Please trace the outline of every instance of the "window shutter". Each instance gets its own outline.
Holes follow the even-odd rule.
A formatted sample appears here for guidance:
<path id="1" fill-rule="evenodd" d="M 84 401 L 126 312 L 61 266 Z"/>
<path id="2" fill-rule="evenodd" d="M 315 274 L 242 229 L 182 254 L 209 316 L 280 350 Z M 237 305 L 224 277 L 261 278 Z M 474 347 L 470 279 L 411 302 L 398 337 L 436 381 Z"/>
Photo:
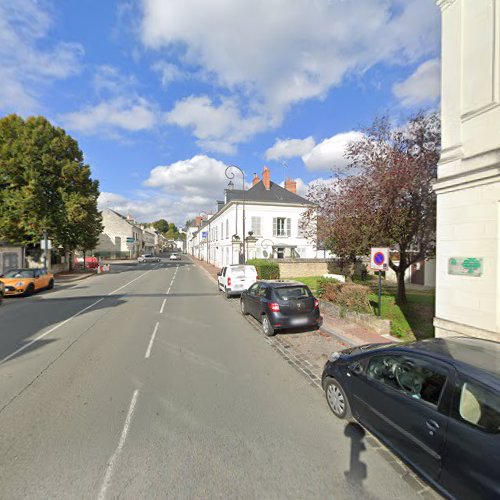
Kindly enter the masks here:
<path id="1" fill-rule="evenodd" d="M 276 237 L 277 235 L 278 227 L 277 218 L 273 218 L 273 236 Z"/>
<path id="2" fill-rule="evenodd" d="M 252 229 L 254 236 L 261 236 L 261 217 L 252 217 L 251 222 Z"/>
<path id="3" fill-rule="evenodd" d="M 287 224 L 286 229 L 286 233 L 289 238 L 291 235 L 291 218 L 287 218 L 286 221 Z"/>

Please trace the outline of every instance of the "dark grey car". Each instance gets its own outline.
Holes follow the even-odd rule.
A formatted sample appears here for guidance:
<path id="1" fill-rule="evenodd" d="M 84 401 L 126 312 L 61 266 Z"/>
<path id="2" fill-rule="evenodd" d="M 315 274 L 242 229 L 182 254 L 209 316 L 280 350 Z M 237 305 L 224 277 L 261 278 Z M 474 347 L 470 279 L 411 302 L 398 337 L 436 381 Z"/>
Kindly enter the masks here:
<path id="1" fill-rule="evenodd" d="M 354 418 L 376 435 L 391 448 L 407 463 L 447 496 L 466 499 L 500 499 L 500 343 L 472 338 L 429 339 L 405 344 L 380 344 L 356 347 L 332 354 L 324 369 L 322 381 L 328 403 L 334 414 L 340 418 Z"/>

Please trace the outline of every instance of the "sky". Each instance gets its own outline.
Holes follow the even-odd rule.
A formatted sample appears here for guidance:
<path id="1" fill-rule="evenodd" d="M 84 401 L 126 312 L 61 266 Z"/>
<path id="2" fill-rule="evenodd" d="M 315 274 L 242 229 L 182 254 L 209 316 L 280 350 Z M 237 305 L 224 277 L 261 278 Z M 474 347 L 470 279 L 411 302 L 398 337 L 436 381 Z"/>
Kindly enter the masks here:
<path id="1" fill-rule="evenodd" d="M 343 156 L 346 144 L 360 136 L 360 129 L 385 112 L 398 122 L 417 110 L 436 108 L 440 94 L 440 12 L 434 0 L 117 0 L 0 0 L 0 114 L 43 115 L 77 139 L 95 178 L 100 181 L 100 208 L 112 208 L 145 223 L 162 218 L 180 225 L 202 212 L 212 212 L 227 186 L 226 167 L 235 164 L 245 172 L 247 184 L 268 165 L 273 182 L 283 183 L 285 176 L 297 180 L 299 194 L 305 194 L 310 184 L 345 172 L 347 164 Z M 234 169 L 236 187 L 242 184 L 241 174 Z"/>

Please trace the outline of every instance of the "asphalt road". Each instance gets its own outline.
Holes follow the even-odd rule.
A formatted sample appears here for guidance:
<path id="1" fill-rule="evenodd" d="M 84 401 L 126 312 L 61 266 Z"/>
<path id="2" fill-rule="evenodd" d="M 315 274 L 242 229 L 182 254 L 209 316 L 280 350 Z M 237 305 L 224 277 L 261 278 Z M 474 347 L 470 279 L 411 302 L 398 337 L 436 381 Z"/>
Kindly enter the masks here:
<path id="1" fill-rule="evenodd" d="M 365 445 L 363 435 L 332 416 L 320 391 L 314 387 L 265 342 L 263 336 L 226 301 L 206 274 L 189 262 L 118 266 L 110 275 L 101 275 L 26 298 L 6 299 L 0 310 L 0 498 L 82 498 L 86 499 L 143 498 L 418 498 L 417 494 L 375 450 Z"/>

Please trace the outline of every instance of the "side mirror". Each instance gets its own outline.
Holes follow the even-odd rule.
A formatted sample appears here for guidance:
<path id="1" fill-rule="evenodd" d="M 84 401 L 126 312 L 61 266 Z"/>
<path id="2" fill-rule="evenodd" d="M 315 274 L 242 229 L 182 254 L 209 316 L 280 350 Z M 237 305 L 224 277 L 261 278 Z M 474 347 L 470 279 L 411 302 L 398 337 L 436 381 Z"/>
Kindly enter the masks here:
<path id="1" fill-rule="evenodd" d="M 354 362 L 348 366 L 349 371 L 356 375 L 358 375 L 362 374 L 363 370 L 362 366 L 358 362 Z"/>
<path id="2" fill-rule="evenodd" d="M 218 276 L 220 277 L 222 274 L 221 272 L 218 272 L 217 275 Z"/>

